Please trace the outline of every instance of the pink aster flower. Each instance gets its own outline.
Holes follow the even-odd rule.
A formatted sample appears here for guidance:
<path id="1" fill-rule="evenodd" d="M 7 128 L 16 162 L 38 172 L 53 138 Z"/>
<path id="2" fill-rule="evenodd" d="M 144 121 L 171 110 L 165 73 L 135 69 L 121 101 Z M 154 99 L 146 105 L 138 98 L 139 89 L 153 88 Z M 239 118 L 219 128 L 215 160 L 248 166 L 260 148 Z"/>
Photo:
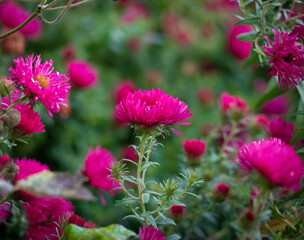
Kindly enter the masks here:
<path id="1" fill-rule="evenodd" d="M 23 204 L 28 217 L 28 222 L 31 224 L 26 230 L 28 234 L 25 239 L 28 240 L 39 240 L 46 239 L 46 236 L 51 240 L 59 239 L 51 234 L 57 234 L 56 228 L 61 236 L 62 232 L 57 224 L 60 224 L 67 213 L 73 210 L 73 207 L 70 202 L 60 198 L 38 198 Z"/>
<path id="2" fill-rule="evenodd" d="M 142 127 L 147 127 L 152 128 L 158 125 L 167 125 L 171 126 L 175 124 L 179 125 L 183 125 L 190 124 L 189 122 L 180 122 L 191 116 L 187 105 L 183 102 L 164 93 L 159 89 L 156 90 L 152 89 L 151 91 L 145 90 L 146 91 L 139 90 L 133 93 L 129 93 L 127 97 L 120 102 L 115 108 L 114 116 L 122 123 L 133 123 L 138 124 Z"/>
<path id="3" fill-rule="evenodd" d="M 262 112 L 266 114 L 272 115 L 276 115 L 285 114 L 289 111 L 290 107 L 290 101 L 288 97 L 284 94 L 269 101 L 264 104 L 263 105 L 261 108 Z"/>
<path id="4" fill-rule="evenodd" d="M 124 149 L 123 147 L 122 154 L 122 158 L 132 160 L 132 161 L 137 162 L 138 160 L 138 156 L 134 148 L 132 147 L 125 147 Z"/>
<path id="5" fill-rule="evenodd" d="M 153 227 L 140 227 L 139 232 L 139 240 L 165 240 L 166 238 L 163 233 Z"/>
<path id="6" fill-rule="evenodd" d="M 193 140 L 186 139 L 188 140 L 183 141 L 183 145 L 185 152 L 187 156 L 188 162 L 190 165 L 195 166 L 199 165 L 201 161 L 200 157 L 204 154 L 205 150 L 206 144 L 204 141 L 192 139 Z"/>
<path id="7" fill-rule="evenodd" d="M 31 12 L 23 9 L 21 6 L 16 3 L 12 1 L 4 1 L 0 6 L 0 20 L 2 24 L 8 28 L 14 28 L 18 26 L 24 22 L 31 14 Z M 38 38 L 41 33 L 42 29 L 42 25 L 38 19 L 34 17 L 27 25 L 18 31 L 20 32 L 26 36 L 33 38 Z"/>
<path id="8" fill-rule="evenodd" d="M 37 173 L 44 171 L 50 171 L 49 167 L 46 165 L 41 163 L 34 159 L 32 159 L 22 158 L 21 160 L 17 159 L 13 162 L 19 167 L 18 173 L 15 175 L 14 182 L 15 183 L 18 181 L 23 179 L 24 180 L 28 178 L 30 176 Z"/>
<path id="9" fill-rule="evenodd" d="M 267 180 L 270 185 L 272 185 L 291 189 L 295 185 L 299 184 L 303 176 L 303 162 L 297 155 L 293 148 L 285 143 L 280 139 L 274 138 L 269 139 L 262 139 L 258 141 L 254 141 L 249 144 L 244 146 L 239 152 L 238 155 L 239 161 L 236 162 L 243 170 L 250 171 L 256 170 L 261 176 Z"/>
<path id="10" fill-rule="evenodd" d="M 95 228 L 95 225 L 89 222 L 86 222 L 84 218 L 81 217 L 76 214 L 74 213 L 76 212 L 68 212 L 65 217 L 68 219 L 68 223 L 70 224 L 74 224 L 81 227 L 90 228 Z"/>
<path id="11" fill-rule="evenodd" d="M 280 138 L 283 142 L 288 143 L 290 142 L 293 136 L 294 124 L 292 123 L 287 123 L 284 119 L 280 118 L 273 118 L 273 119 L 269 121 L 267 125 L 266 132 L 269 137 L 273 137 Z"/>
<path id="12" fill-rule="evenodd" d="M 141 19 L 146 20 L 149 16 L 149 12 L 147 8 L 144 4 L 137 2 L 138 3 L 133 3 L 128 7 L 127 8 L 121 18 L 122 23 L 125 25 L 130 25 L 136 21 L 137 20 Z"/>
<path id="13" fill-rule="evenodd" d="M 98 83 L 98 74 L 97 70 L 88 63 L 84 61 L 78 60 L 71 60 L 67 65 L 67 71 L 70 78 L 71 83 L 80 89 L 92 87 L 97 85 Z"/>
<path id="14" fill-rule="evenodd" d="M 114 98 L 116 102 L 117 103 L 118 103 L 125 98 L 126 98 L 130 91 L 132 94 L 136 89 L 136 87 L 134 83 L 129 80 L 123 80 L 123 81 L 116 85 L 115 89 L 114 90 Z"/>
<path id="15" fill-rule="evenodd" d="M 250 33 L 252 31 L 249 25 L 241 25 L 237 26 L 230 26 L 230 28 L 228 34 L 228 48 L 231 53 L 236 56 L 239 60 L 243 60 L 247 58 L 248 58 L 249 55 L 251 50 L 252 44 L 251 42 L 246 42 L 242 41 L 237 38 L 240 34 Z"/>
<path id="16" fill-rule="evenodd" d="M 214 103 L 215 98 L 215 94 L 213 90 L 206 88 L 202 88 L 197 91 L 197 98 L 202 105 L 210 105 Z"/>
<path id="17" fill-rule="evenodd" d="M 109 170 L 111 166 L 116 160 L 108 150 L 104 149 L 97 145 L 96 149 L 90 148 L 85 160 L 83 174 L 88 177 L 91 186 L 102 190 L 107 192 L 112 195 L 119 190 L 118 189 L 114 190 L 112 189 L 120 187 L 119 183 L 111 178 L 110 179 L 111 173 Z"/>
<path id="18" fill-rule="evenodd" d="M 220 98 L 218 102 L 218 104 L 220 108 L 223 113 L 236 112 L 244 113 L 248 111 L 248 109 L 249 109 L 247 104 L 244 100 L 239 97 L 237 97 L 227 94 L 229 93 L 223 92 L 225 93 L 222 93 Z"/>
<path id="19" fill-rule="evenodd" d="M 281 90 L 288 89 L 290 86 L 293 90 L 297 85 L 300 85 L 304 77 L 304 69 L 303 71 L 304 63 L 304 45 L 297 45 L 298 37 L 287 32 L 282 31 L 273 29 L 273 31 L 275 38 L 272 43 L 267 36 L 264 36 L 271 47 L 264 46 L 265 51 L 263 52 L 270 58 L 269 62 L 272 66 L 271 67 L 270 76 L 277 76 L 279 85 L 283 89 Z"/>
<path id="20" fill-rule="evenodd" d="M 11 67 L 8 69 L 11 73 L 10 79 L 17 85 L 21 88 L 25 95 L 32 98 L 32 102 L 39 100 L 45 106 L 49 114 L 52 118 L 52 112 L 60 112 L 60 105 L 65 105 L 68 97 L 69 90 L 71 86 L 66 75 L 59 74 L 58 72 L 53 72 L 53 68 L 52 66 L 53 62 L 51 59 L 49 62 L 41 63 L 41 58 L 39 54 L 39 56 L 29 55 L 25 60 L 21 57 L 14 60 L 15 68 Z"/>

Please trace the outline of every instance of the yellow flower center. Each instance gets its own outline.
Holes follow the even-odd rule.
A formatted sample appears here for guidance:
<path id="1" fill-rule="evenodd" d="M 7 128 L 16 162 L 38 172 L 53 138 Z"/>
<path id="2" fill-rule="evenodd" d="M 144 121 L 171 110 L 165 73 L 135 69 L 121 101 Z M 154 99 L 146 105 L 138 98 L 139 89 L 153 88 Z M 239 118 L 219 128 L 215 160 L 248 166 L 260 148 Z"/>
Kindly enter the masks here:
<path id="1" fill-rule="evenodd" d="M 49 85 L 49 78 L 45 78 L 47 77 L 40 75 L 38 75 L 34 77 L 34 81 L 35 79 L 43 89 L 47 88 Z"/>

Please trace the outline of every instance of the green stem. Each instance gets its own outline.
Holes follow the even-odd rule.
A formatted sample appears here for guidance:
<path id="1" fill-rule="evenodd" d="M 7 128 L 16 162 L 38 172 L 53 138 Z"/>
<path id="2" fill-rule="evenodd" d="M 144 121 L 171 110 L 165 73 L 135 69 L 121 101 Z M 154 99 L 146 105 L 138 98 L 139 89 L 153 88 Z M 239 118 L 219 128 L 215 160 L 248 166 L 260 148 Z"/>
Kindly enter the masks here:
<path id="1" fill-rule="evenodd" d="M 222 159 L 223 157 L 223 153 L 225 149 L 225 148 L 229 142 L 233 139 L 235 132 L 235 131 L 237 128 L 237 122 L 233 121 L 232 127 L 230 132 L 229 134 L 224 140 L 222 147 L 220 149 L 220 154 L 219 159 Z"/>
<path id="2" fill-rule="evenodd" d="M 65 5 L 62 11 L 58 17 L 53 21 L 49 21 L 44 18 L 42 14 L 40 16 L 41 20 L 45 23 L 50 24 L 55 24 L 63 17 L 66 12 L 70 7 L 71 3 L 72 5 L 73 0 L 69 0 L 66 6 Z M 53 1 L 55 2 L 58 0 Z"/>
<path id="3" fill-rule="evenodd" d="M 15 28 L 1 35 L 0 34 L 0 39 L 4 38 L 16 32 L 22 28 L 26 25 L 34 18 L 39 14 L 41 10 L 37 8 L 24 22 Z"/>
<path id="4" fill-rule="evenodd" d="M 144 132 L 142 136 L 140 148 L 138 164 L 137 171 L 137 184 L 139 196 L 142 212 L 143 213 L 147 212 L 146 211 L 145 206 L 143 199 L 143 195 L 142 190 L 143 190 L 142 186 L 140 182 L 141 178 L 141 171 L 142 161 L 144 156 L 147 139 L 147 133 Z M 147 226 L 150 225 L 145 217 L 144 221 Z"/>
<path id="5" fill-rule="evenodd" d="M 266 55 L 259 46 L 258 44 L 259 36 L 257 36 L 255 40 L 255 46 L 257 51 L 264 57 L 266 57 Z"/>
<path id="6" fill-rule="evenodd" d="M 130 206 L 131 211 L 137 216 L 140 220 L 145 222 L 145 219 L 144 219 L 138 215 L 138 213 L 133 209 L 134 208 Z"/>
<path id="7" fill-rule="evenodd" d="M 136 197 L 131 194 L 126 188 L 122 182 L 120 182 L 121 187 L 126 194 L 133 199 L 138 200 L 141 198 L 137 197 Z"/>
<path id="8" fill-rule="evenodd" d="M 0 201 L 0 205 L 1 205 L 8 201 L 11 197 L 11 196 L 9 193 L 5 198 Z"/>
<path id="9" fill-rule="evenodd" d="M 73 8 L 81 5 L 91 1 L 92 0 L 83 0 L 83 1 L 76 3 L 71 4 L 69 8 Z M 48 8 L 48 7 L 44 9 L 45 12 L 50 11 L 55 11 L 62 10 L 66 7 L 65 6 L 61 6 L 61 7 Z"/>
<path id="10" fill-rule="evenodd" d="M 266 4 L 264 6 L 262 11 L 261 22 L 262 22 L 261 27 L 261 33 L 260 33 L 261 35 L 264 34 L 265 28 L 265 18 L 266 10 L 271 1 L 272 0 L 267 0 Z"/>
<path id="11" fill-rule="evenodd" d="M 9 139 L 9 135 L 8 133 L 5 137 L 0 140 L 0 143 L 2 143 L 6 140 Z"/>
<path id="12" fill-rule="evenodd" d="M 146 163 L 149 162 L 149 159 L 152 153 L 153 144 L 155 140 L 155 135 L 153 134 L 150 141 L 148 149 L 148 151 L 145 161 Z M 142 179 L 144 183 L 145 178 L 145 174 L 146 174 L 147 169 L 146 167 L 143 171 Z"/>
<path id="13" fill-rule="evenodd" d="M 186 194 L 188 190 L 191 186 L 191 184 L 188 184 L 185 188 L 184 190 L 177 200 L 178 201 L 180 201 L 185 194 Z M 175 204 L 171 204 L 170 207 L 162 212 L 163 215 L 167 213 Z M 154 219 L 156 220 L 161 216 L 158 216 Z"/>

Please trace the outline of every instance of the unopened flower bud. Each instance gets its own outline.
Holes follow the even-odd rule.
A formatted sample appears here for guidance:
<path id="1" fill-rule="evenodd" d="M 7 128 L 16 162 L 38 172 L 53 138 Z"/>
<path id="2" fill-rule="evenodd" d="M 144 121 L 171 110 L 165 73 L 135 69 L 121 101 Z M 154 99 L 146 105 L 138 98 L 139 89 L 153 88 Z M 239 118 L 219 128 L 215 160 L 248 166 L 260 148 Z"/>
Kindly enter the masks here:
<path id="1" fill-rule="evenodd" d="M 170 211 L 174 221 L 176 222 L 180 222 L 182 219 L 185 208 L 184 206 L 179 206 L 175 205 L 171 207 Z"/>
<path id="2" fill-rule="evenodd" d="M 183 146 L 187 157 L 188 163 L 189 165 L 194 167 L 200 165 L 201 161 L 201 157 L 202 157 L 205 151 L 206 144 L 204 141 L 198 140 L 186 140 L 184 141 L 183 142 Z"/>
<path id="3" fill-rule="evenodd" d="M 24 35 L 18 32 L 15 33 L 10 35 L 1 40 L 1 46 L 4 52 L 9 55 L 21 55 L 25 50 L 26 41 Z M 9 31 L 7 30 L 9 29 L 5 29 L 2 33 Z"/>
<path id="4" fill-rule="evenodd" d="M 15 127 L 20 123 L 21 119 L 21 115 L 19 111 L 15 109 L 11 109 L 3 116 L 3 120 L 4 124 L 10 128 L 14 128 Z"/>
<path id="5" fill-rule="evenodd" d="M 230 190 L 230 188 L 226 183 L 222 182 L 220 183 L 216 186 L 214 195 L 216 200 L 220 202 L 224 200 L 227 196 Z"/>

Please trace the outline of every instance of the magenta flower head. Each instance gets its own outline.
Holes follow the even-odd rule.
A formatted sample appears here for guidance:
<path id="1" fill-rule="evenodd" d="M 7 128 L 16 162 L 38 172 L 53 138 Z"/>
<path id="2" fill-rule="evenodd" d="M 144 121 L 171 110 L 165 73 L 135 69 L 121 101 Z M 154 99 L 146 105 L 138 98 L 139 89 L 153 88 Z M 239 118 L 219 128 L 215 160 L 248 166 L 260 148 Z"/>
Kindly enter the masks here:
<path id="1" fill-rule="evenodd" d="M 92 87 L 97 85 L 98 83 L 98 74 L 97 70 L 88 63 L 84 61 L 76 60 L 71 60 L 67 65 L 67 71 L 70 78 L 71 83 L 78 88 L 82 89 Z"/>
<path id="2" fill-rule="evenodd" d="M 46 108 L 50 116 L 52 117 L 52 111 L 56 113 L 60 111 L 60 105 L 66 105 L 67 100 L 70 87 L 71 87 L 66 76 L 57 72 L 53 72 L 53 62 L 51 59 L 49 62 L 41 63 L 41 58 L 39 54 L 39 56 L 29 55 L 25 60 L 21 57 L 14 60 L 15 68 L 11 67 L 8 69 L 11 73 L 10 79 L 17 85 L 21 88 L 25 95 L 32 99 L 31 103 L 39 100 Z"/>
<path id="3" fill-rule="evenodd" d="M 15 28 L 24 22 L 31 14 L 32 13 L 26 10 L 25 10 L 19 5 L 12 1 L 4 1 L 0 6 L 0 20 L 2 24 L 8 28 Z M 22 34 L 31 38 L 35 39 L 39 37 L 42 31 L 42 25 L 39 20 L 36 18 L 30 21 L 26 26 L 19 30 Z"/>
<path id="4" fill-rule="evenodd" d="M 204 141 L 198 140 L 192 139 L 194 140 L 190 140 L 186 139 L 188 140 L 183 141 L 183 145 L 188 161 L 189 165 L 193 166 L 197 166 L 200 164 L 202 155 L 204 154 L 205 150 L 206 144 Z"/>
<path id="5" fill-rule="evenodd" d="M 249 111 L 249 108 L 247 104 L 244 100 L 239 97 L 232 96 L 225 92 L 224 91 L 221 95 L 220 99 L 218 100 L 218 104 L 222 113 L 227 114 L 231 113 L 235 113 L 243 115 Z"/>
<path id="6" fill-rule="evenodd" d="M 261 111 L 266 114 L 271 115 L 276 115 L 285 114 L 289 111 L 290 107 L 290 102 L 289 98 L 285 95 L 281 95 L 281 96 L 275 98 L 269 101 L 262 105 Z"/>
<path id="7" fill-rule="evenodd" d="M 304 63 L 304 45 L 297 45 L 298 37 L 287 32 L 282 31 L 273 29 L 273 31 L 275 38 L 272 43 L 267 36 L 264 36 L 271 47 L 264 46 L 265 51 L 263 52 L 270 58 L 269 62 L 272 66 L 271 67 L 270 76 L 277 76 L 278 78 L 279 87 L 283 90 L 291 87 L 292 89 L 301 84 L 301 82 L 304 78 L 304 69 L 303 71 Z"/>
<path id="8" fill-rule="evenodd" d="M 139 240 L 165 240 L 166 238 L 163 233 L 153 227 L 140 227 L 139 232 Z"/>
<path id="9" fill-rule="evenodd" d="M 2 219 L 6 221 L 8 220 L 10 213 L 10 203 L 8 202 L 6 202 L 0 205 L 0 225 L 3 224 Z"/>
<path id="10" fill-rule="evenodd" d="M 290 142 L 293 136 L 294 124 L 292 123 L 287 123 L 284 119 L 280 118 L 276 117 L 278 118 L 274 118 L 268 122 L 267 126 L 265 130 L 267 134 L 269 137 L 273 137 L 280 138 L 283 142 L 288 143 Z"/>
<path id="11" fill-rule="evenodd" d="M 20 180 L 24 180 L 31 176 L 32 175 L 39 173 L 43 171 L 50 171 L 49 167 L 47 165 L 43 164 L 42 164 L 38 161 L 34 159 L 32 159 L 22 158 L 21 160 L 17 159 L 13 162 L 18 166 L 18 173 L 15 175 L 14 182 L 15 183 Z"/>
<path id="12" fill-rule="evenodd" d="M 91 186 L 102 190 L 107 192 L 112 195 L 119 190 L 118 189 L 114 190 L 112 189 L 120 187 L 120 184 L 112 179 L 110 170 L 111 166 L 116 160 L 108 150 L 104 149 L 97 145 L 96 149 L 90 148 L 85 160 L 83 174 L 88 177 Z"/>
<path id="13" fill-rule="evenodd" d="M 59 238 L 55 236 L 58 232 L 61 237 L 62 233 L 60 227 L 56 224 L 62 224 L 62 221 L 66 215 L 74 209 L 70 202 L 60 198 L 38 198 L 23 204 L 28 217 L 27 218 L 30 225 L 26 230 L 27 232 L 26 240 L 39 240 L 46 239 L 46 235 L 49 240 L 55 240 Z"/>
<path id="14" fill-rule="evenodd" d="M 303 162 L 297 155 L 293 148 L 277 138 L 272 138 L 270 139 L 262 139 L 258 141 L 254 141 L 240 149 L 238 153 L 238 157 L 239 161 L 235 162 L 244 170 L 249 171 L 254 171 L 258 172 L 261 177 L 266 180 L 267 186 L 278 186 L 283 188 L 287 188 L 291 189 L 295 185 L 299 184 L 303 176 Z"/>
<path id="15" fill-rule="evenodd" d="M 228 48 L 230 52 L 240 60 L 244 60 L 244 59 L 248 58 L 251 50 L 252 44 L 251 42 L 245 42 L 238 39 L 237 37 L 242 34 L 249 33 L 252 31 L 252 30 L 249 25 L 240 25 L 238 26 L 230 26 L 230 28 L 228 34 Z"/>
<path id="16" fill-rule="evenodd" d="M 172 127 L 172 125 L 184 125 L 191 124 L 188 122 L 180 122 L 191 116 L 191 114 L 188 109 L 188 106 L 177 98 L 174 98 L 164 93 L 159 89 L 156 90 L 152 89 L 151 91 L 145 90 L 146 91 L 139 90 L 133 93 L 129 93 L 127 97 L 123 99 L 120 103 L 116 105 L 114 115 L 119 122 L 124 123 L 130 123 L 135 124 L 143 128 L 145 127 L 153 129 L 155 127 Z M 178 134 L 182 135 L 174 130 L 173 131 Z"/>

